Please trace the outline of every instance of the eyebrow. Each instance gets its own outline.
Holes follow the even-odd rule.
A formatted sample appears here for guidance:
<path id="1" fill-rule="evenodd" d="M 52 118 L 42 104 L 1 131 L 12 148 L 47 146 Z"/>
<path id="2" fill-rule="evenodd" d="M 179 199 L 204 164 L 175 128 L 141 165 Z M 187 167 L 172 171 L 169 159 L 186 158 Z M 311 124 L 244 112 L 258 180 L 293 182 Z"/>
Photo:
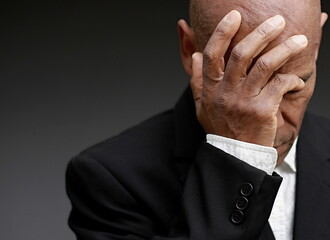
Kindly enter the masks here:
<path id="1" fill-rule="evenodd" d="M 301 79 L 305 82 L 308 80 L 313 76 L 314 72 L 315 71 L 312 71 L 302 76 Z"/>

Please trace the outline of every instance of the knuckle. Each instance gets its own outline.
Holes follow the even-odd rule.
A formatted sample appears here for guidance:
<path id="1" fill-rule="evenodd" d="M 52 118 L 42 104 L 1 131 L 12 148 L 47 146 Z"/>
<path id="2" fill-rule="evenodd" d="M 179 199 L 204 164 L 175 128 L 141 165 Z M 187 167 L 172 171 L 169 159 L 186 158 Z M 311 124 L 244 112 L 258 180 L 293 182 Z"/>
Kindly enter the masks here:
<path id="1" fill-rule="evenodd" d="M 285 82 L 285 78 L 284 75 L 280 74 L 276 74 L 272 80 L 272 81 L 269 82 L 269 89 L 271 94 L 276 94 L 280 93 L 282 89 Z"/>
<path id="2" fill-rule="evenodd" d="M 225 39 L 230 38 L 230 35 L 227 30 L 220 26 L 218 27 L 217 27 L 214 33 L 218 39 Z"/>
<path id="3" fill-rule="evenodd" d="M 215 58 L 215 54 L 213 50 L 210 48 L 208 48 L 204 50 L 203 53 L 203 59 L 205 63 L 209 63 Z"/>
<path id="4" fill-rule="evenodd" d="M 271 66 L 271 62 L 270 58 L 264 57 L 262 57 L 258 59 L 256 63 L 256 68 L 257 66 L 258 70 L 262 72 L 266 72 L 271 71 L 272 67 Z"/>
<path id="5" fill-rule="evenodd" d="M 283 74 L 276 74 L 274 77 L 274 82 L 276 85 L 283 84 L 285 82 L 285 78 Z"/>
<path id="6" fill-rule="evenodd" d="M 291 46 L 288 41 L 284 41 L 282 44 L 282 47 L 286 50 L 290 52 L 294 51 L 293 50 Z"/>
<path id="7" fill-rule="evenodd" d="M 256 33 L 260 38 L 264 38 L 268 35 L 269 31 L 267 31 L 267 29 L 265 27 L 261 26 L 256 29 Z"/>
<path id="8" fill-rule="evenodd" d="M 245 58 L 245 52 L 243 48 L 239 45 L 238 45 L 233 48 L 233 49 L 230 57 L 233 62 L 236 63 L 243 61 Z"/>

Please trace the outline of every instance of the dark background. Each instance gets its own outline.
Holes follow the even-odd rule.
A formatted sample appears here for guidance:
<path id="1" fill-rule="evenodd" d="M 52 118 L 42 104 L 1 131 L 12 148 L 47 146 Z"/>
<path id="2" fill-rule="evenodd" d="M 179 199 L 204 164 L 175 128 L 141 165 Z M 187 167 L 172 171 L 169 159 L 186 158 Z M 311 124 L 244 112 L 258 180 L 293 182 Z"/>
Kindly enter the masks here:
<path id="1" fill-rule="evenodd" d="M 133 125 L 159 112 L 172 107 L 187 84 L 189 80 L 181 68 L 176 30 L 176 23 L 179 17 L 186 16 L 186 0 L 146 1 L 114 1 L 110 0 L 76 1 L 13 1 L 9 4 L 0 4 L 0 143 L 0 240 L 44 240 L 75 239 L 67 225 L 70 204 L 65 193 L 64 175 L 66 166 L 70 158 L 86 147 L 112 136 Z M 310 105 L 310 111 L 330 118 L 329 100 L 330 70 L 327 60 L 330 56 L 329 23 L 326 27 L 319 63 L 319 78 L 314 99 Z M 329 9 L 329 1 L 324 1 L 325 9 Z"/>

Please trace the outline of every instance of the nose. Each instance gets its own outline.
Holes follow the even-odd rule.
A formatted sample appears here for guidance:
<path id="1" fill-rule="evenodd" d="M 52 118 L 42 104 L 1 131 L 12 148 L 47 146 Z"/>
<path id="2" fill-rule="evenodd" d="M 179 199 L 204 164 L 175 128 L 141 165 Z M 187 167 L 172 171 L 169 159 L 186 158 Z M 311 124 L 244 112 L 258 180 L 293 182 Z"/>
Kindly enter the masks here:
<path id="1" fill-rule="evenodd" d="M 277 121 L 277 128 L 281 128 L 284 124 L 284 121 L 283 116 L 280 110 L 279 110 L 276 115 Z"/>

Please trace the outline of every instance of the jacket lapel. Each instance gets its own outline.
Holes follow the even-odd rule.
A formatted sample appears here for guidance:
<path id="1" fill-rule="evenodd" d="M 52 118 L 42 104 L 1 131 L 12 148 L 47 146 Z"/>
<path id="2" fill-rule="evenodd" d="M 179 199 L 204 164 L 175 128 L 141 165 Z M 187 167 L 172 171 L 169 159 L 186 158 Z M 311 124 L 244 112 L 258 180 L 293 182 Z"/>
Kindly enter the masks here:
<path id="1" fill-rule="evenodd" d="M 306 114 L 303 125 L 301 130 L 297 147 L 297 165 L 296 200 L 295 220 L 294 231 L 294 239 L 330 239 L 330 153 L 330 130 L 328 121 Z"/>

